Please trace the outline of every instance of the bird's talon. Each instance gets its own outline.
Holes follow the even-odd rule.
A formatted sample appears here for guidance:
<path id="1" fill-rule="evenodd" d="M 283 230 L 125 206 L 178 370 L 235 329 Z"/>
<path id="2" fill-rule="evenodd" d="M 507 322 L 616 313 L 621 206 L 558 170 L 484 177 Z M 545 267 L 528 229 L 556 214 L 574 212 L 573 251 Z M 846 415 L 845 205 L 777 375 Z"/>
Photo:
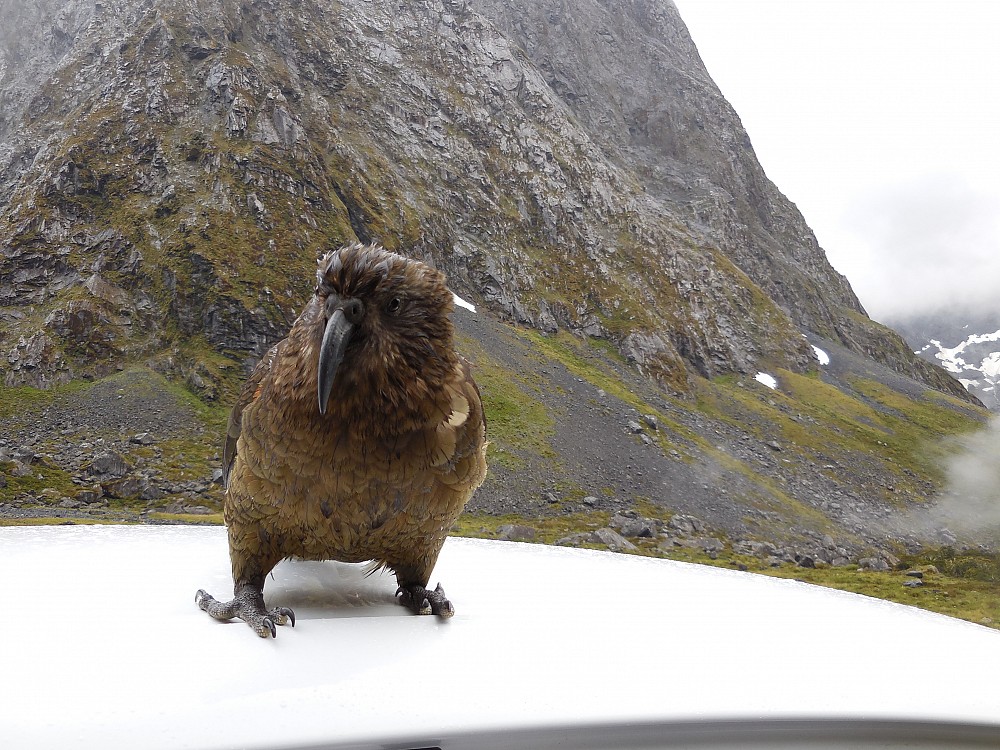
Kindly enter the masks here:
<path id="1" fill-rule="evenodd" d="M 197 605 L 215 619 L 223 621 L 240 618 L 261 638 L 276 637 L 276 625 L 295 624 L 295 614 L 289 607 L 275 607 L 270 610 L 265 609 L 262 593 L 258 589 L 243 587 L 230 602 L 219 602 L 203 590 L 196 592 L 195 601 Z"/>
<path id="2" fill-rule="evenodd" d="M 446 597 L 442 587 L 439 583 L 433 591 L 428 590 L 419 585 L 412 585 L 402 586 L 397 590 L 397 594 L 400 598 L 400 603 L 406 606 L 414 613 L 420 615 L 433 614 L 445 619 L 452 617 L 455 613 L 453 605 Z"/>
<path id="3" fill-rule="evenodd" d="M 291 624 L 294 628 L 295 622 L 295 617 L 294 613 L 290 608 L 284 607 L 276 607 L 267 612 L 267 616 L 278 625 L 282 625 Z"/>

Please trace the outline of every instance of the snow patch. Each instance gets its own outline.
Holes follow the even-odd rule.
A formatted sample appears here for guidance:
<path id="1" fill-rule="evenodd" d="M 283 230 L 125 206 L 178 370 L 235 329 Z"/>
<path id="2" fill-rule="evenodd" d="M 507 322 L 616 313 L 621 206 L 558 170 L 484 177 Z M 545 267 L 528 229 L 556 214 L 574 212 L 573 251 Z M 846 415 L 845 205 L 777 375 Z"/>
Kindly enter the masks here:
<path id="1" fill-rule="evenodd" d="M 475 305 L 465 300 L 453 292 L 452 292 L 455 305 L 463 308 L 475 313 L 476 309 Z"/>
<path id="2" fill-rule="evenodd" d="M 814 345 L 813 344 L 812 348 L 816 357 L 820 364 L 820 365 L 825 366 L 830 364 L 830 357 L 825 351 Z"/>
<path id="3" fill-rule="evenodd" d="M 776 378 L 768 373 L 758 372 L 755 377 L 755 380 L 760 383 L 771 389 L 777 389 L 778 384 Z"/>
<path id="4" fill-rule="evenodd" d="M 1000 352 L 995 352 L 990 354 L 982 360 L 980 370 L 986 375 L 991 378 L 997 378 L 1000 373 Z"/>
<path id="5" fill-rule="evenodd" d="M 969 366 L 961 356 L 967 347 L 977 344 L 990 343 L 1000 341 L 1000 330 L 992 333 L 971 335 L 955 347 L 946 349 L 938 340 L 930 339 L 930 344 L 936 346 L 939 350 L 935 355 L 945 369 L 953 373 L 959 373 Z M 1000 362 L 996 365 L 1000 368 Z"/>

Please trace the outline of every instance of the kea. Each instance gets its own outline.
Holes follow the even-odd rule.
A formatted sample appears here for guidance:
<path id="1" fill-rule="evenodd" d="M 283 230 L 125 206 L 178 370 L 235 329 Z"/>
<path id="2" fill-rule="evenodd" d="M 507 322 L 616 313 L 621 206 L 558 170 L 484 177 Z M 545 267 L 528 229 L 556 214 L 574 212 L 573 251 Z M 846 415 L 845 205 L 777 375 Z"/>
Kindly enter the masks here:
<path id="1" fill-rule="evenodd" d="M 319 262 L 316 291 L 286 336 L 268 351 L 244 385 L 230 416 L 223 454 L 225 486 L 224 512 L 234 583 L 234 599 L 223 604 L 201 589 L 196 596 L 198 606 L 219 621 L 240 617 L 261 637 L 276 637 L 276 625 L 295 624 L 294 613 L 287 607 L 266 608 L 262 592 L 266 576 L 283 558 L 367 562 L 395 573 L 400 601 L 416 613 L 451 617 L 455 610 L 441 587 L 426 588 L 447 533 L 486 474 L 486 425 L 480 394 L 467 361 L 455 352 L 451 317 L 454 299 L 441 272 L 375 245 L 354 245 L 327 253 Z"/>

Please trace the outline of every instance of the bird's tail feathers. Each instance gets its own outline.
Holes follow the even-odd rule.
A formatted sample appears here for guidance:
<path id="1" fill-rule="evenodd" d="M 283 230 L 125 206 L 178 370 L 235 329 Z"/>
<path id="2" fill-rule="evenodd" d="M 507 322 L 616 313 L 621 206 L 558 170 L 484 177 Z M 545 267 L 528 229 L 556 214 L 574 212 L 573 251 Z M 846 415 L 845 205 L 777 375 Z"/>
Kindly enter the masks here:
<path id="1" fill-rule="evenodd" d="M 373 560 L 366 564 L 363 570 L 363 577 L 367 578 L 382 570 L 389 570 L 388 564 L 384 561 Z"/>

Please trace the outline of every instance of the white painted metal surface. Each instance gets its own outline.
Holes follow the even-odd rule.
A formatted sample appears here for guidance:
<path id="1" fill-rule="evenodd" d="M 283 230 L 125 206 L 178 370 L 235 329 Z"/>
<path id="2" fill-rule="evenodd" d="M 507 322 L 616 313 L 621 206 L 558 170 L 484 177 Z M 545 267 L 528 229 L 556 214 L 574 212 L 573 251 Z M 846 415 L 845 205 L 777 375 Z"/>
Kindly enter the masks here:
<path id="1" fill-rule="evenodd" d="M 662 560 L 523 544 L 457 539 L 447 541 L 431 584 L 441 580 L 458 613 L 449 621 L 411 615 L 394 602 L 394 581 L 387 574 L 364 578 L 362 566 L 285 561 L 265 586 L 266 602 L 294 607 L 299 624 L 279 629 L 277 640 L 260 640 L 241 622 L 215 623 L 194 605 L 194 592 L 202 587 L 221 598 L 231 593 L 225 532 L 219 527 L 87 527 L 0 528 L 0 571 L 7 615 L 0 644 L 0 738 L 11 748 L 452 747 L 447 738 L 484 736 L 483 747 L 501 747 L 526 728 L 565 728 L 547 747 L 602 747 L 601 730 L 573 734 L 568 727 L 627 726 L 647 738 L 629 747 L 670 745 L 670 727 L 726 727 L 734 748 L 741 745 L 738 727 L 770 720 L 992 724 L 1000 744 L 1000 632 L 918 610 L 789 581 Z"/>

